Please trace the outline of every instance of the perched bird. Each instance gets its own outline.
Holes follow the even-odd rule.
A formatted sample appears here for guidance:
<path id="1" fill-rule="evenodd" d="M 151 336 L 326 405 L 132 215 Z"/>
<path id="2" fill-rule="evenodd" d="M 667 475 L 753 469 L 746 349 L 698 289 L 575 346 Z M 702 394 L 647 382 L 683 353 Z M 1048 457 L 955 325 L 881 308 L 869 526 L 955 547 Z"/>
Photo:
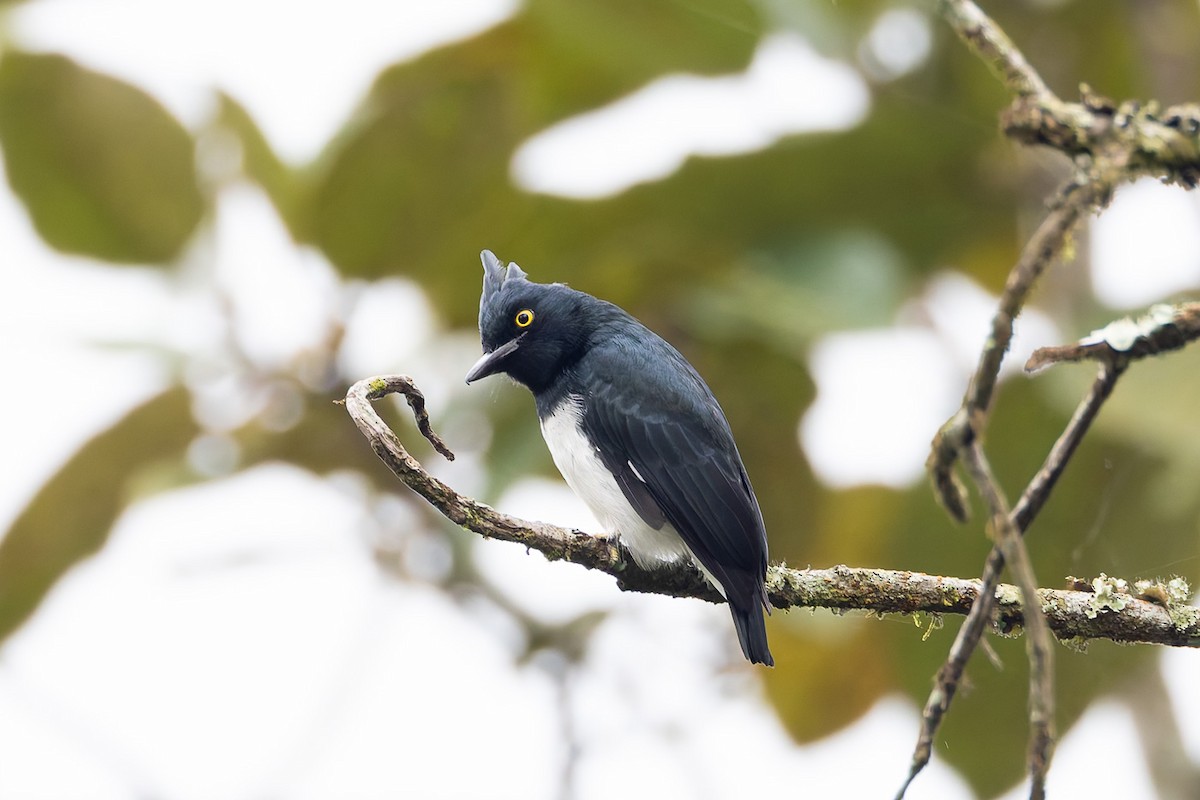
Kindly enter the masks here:
<path id="1" fill-rule="evenodd" d="M 532 283 L 514 262 L 505 267 L 490 250 L 480 254 L 485 272 L 478 320 L 484 354 L 466 375 L 467 384 L 495 373 L 505 373 L 533 392 L 544 439 L 561 474 L 610 534 L 616 534 L 642 568 L 689 557 L 728 601 L 743 654 L 751 662 L 773 665 L 762 611 L 771 612 L 764 586 L 768 544 L 760 509 L 725 416 L 707 384 L 676 349 L 617 306 L 561 284 Z"/>

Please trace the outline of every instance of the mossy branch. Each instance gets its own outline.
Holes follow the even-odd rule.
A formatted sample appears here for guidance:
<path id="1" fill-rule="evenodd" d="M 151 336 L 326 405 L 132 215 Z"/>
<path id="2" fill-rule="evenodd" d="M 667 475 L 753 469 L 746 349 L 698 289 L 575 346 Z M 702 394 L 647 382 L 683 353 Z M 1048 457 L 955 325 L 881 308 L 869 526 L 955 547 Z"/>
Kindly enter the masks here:
<path id="1" fill-rule="evenodd" d="M 484 537 L 517 543 L 543 554 L 547 559 L 566 561 L 614 576 L 619 589 L 721 602 L 720 596 L 689 563 L 682 562 L 652 570 L 641 569 L 614 539 L 507 515 L 456 491 L 427 472 L 406 450 L 397 436 L 377 414 L 371 402 L 396 392 L 406 396 L 422 433 L 448 458 L 453 455 L 430 428 L 423 396 L 408 376 L 381 376 L 360 381 L 351 387 L 344 401 L 346 409 L 378 457 L 405 484 L 452 522 Z M 767 590 L 772 604 L 779 609 L 804 607 L 864 611 L 879 614 L 967 614 L 980 592 L 981 581 L 896 570 L 839 566 L 827 569 L 797 569 L 774 563 L 768 569 Z M 1200 609 L 1173 602 L 1153 601 L 1124 593 L 1119 609 L 1107 594 L 1077 589 L 1038 589 L 1037 596 L 1049 626 L 1059 638 L 1077 643 L 1098 639 L 1120 642 L 1200 647 Z M 1026 625 L 1018 588 L 1002 583 L 995 589 L 995 611 L 990 621 L 997 632 L 1010 635 Z"/>

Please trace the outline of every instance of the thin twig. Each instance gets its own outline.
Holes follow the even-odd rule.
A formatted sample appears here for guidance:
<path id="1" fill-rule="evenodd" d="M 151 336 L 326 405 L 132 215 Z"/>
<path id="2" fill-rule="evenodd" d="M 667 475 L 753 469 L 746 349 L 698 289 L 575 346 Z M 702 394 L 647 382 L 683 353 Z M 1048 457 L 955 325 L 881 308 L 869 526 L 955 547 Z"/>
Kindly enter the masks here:
<path id="1" fill-rule="evenodd" d="M 1063 432 L 1055 442 L 1042 466 L 1029 483 L 1013 509 L 1012 516 L 1016 529 L 1023 534 L 1041 509 L 1082 439 L 1098 414 L 1101 407 L 1108 398 L 1127 365 L 1126 360 L 1118 358 L 1101 364 L 1096 377 L 1088 393 L 1078 406 Z"/>
<path id="2" fill-rule="evenodd" d="M 1003 358 L 1010 346 L 1016 317 L 1020 314 L 1033 287 L 1044 272 L 1060 255 L 1080 221 L 1107 199 L 1109 189 L 1094 182 L 1081 183 L 1078 176 L 1062 187 L 1052 209 L 1037 229 L 1024 248 L 1020 258 L 1009 275 L 993 320 L 991 334 L 983 350 L 968 393 L 968 417 L 989 410 Z"/>
<path id="3" fill-rule="evenodd" d="M 1200 337 L 1200 303 L 1190 302 L 1175 306 L 1157 305 L 1137 319 L 1126 318 L 1116 321 L 1076 343 L 1038 348 L 1030 357 L 1025 366 L 1026 372 L 1034 372 L 1059 363 L 1089 360 L 1112 362 L 1116 360 L 1135 360 L 1179 349 Z"/>
<path id="4" fill-rule="evenodd" d="M 909 775 L 898 797 L 929 761 L 935 736 L 961 681 L 967 662 L 980 642 L 995 609 L 996 592 L 1006 561 L 1003 549 L 997 544 L 990 552 L 982 570 L 980 600 L 972 606 L 952 645 L 946 661 L 937 674 L 934 687 L 923 709 L 921 729 L 912 759 Z M 1016 529 L 1023 535 L 1043 506 L 1050 493 L 1123 371 L 1124 363 L 1116 362 L 1102 365 L 1090 391 L 1077 408 L 1067 426 L 1051 448 L 1042 466 L 1029 483 L 1010 514 Z"/>
<path id="5" fill-rule="evenodd" d="M 1018 96 L 1030 96 L 1040 99 L 1055 98 L 1038 74 L 1029 64 L 1023 55 L 1000 27 L 982 12 L 974 3 L 961 0 L 944 0 L 939 11 L 951 27 L 974 53 L 987 64 L 1011 92 Z"/>
<path id="6" fill-rule="evenodd" d="M 1002 552 L 1020 588 L 1023 600 L 1028 610 L 1025 617 L 1028 631 L 1026 644 L 1030 667 L 1030 739 L 1027 759 L 1031 782 L 1030 800 L 1044 800 L 1045 782 L 1054 743 L 1054 687 L 1052 642 L 1049 628 L 1037 600 L 1037 583 L 1021 532 L 1015 525 L 1005 497 L 978 442 L 966 450 L 965 463 L 989 510 L 997 548 Z"/>
<path id="7" fill-rule="evenodd" d="M 1011 271 L 992 322 L 991 333 L 982 351 L 965 398 L 963 409 L 948 422 L 935 438 L 927 467 L 940 501 L 948 508 L 966 508 L 966 497 L 955 497 L 947 493 L 962 490 L 953 477 L 954 466 L 962 449 L 982 433 L 994 393 L 1002 361 L 1011 343 L 1015 321 L 1037 279 L 1061 253 L 1076 225 L 1109 195 L 1107 189 L 1095 183 L 1080 183 L 1075 178 L 1060 190 L 1059 200 L 1023 249 L 1020 259 Z"/>

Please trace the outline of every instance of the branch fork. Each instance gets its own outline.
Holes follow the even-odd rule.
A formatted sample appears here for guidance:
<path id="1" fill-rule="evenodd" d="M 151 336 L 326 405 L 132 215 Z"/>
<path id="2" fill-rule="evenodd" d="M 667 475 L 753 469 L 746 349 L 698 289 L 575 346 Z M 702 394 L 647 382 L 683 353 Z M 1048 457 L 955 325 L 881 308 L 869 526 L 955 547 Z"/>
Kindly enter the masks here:
<path id="1" fill-rule="evenodd" d="M 1189 104 L 1160 111 L 1156 104 L 1115 103 L 1083 85 L 1079 104 L 1064 102 L 1050 90 L 1005 33 L 970 0 L 942 0 L 941 13 L 971 51 L 984 61 L 1015 97 L 1000 119 L 1004 133 L 1018 142 L 1050 146 L 1073 158 L 1077 174 L 1061 189 L 1010 274 L 962 407 L 935 436 L 927 466 L 935 494 L 954 519 L 966 521 L 967 493 L 955 470 L 960 462 L 987 506 L 995 543 L 983 568 L 981 593 L 958 634 L 927 701 L 909 772 L 896 797 L 900 799 L 931 757 L 933 739 L 960 682 L 965 665 L 979 643 L 995 603 L 995 587 L 1006 564 L 1016 577 L 1027 607 L 1035 610 L 1036 586 L 1023 535 L 1049 495 L 1097 413 L 1131 360 L 1177 348 L 1200 336 L 1200 304 L 1155 308 L 1140 319 L 1119 321 L 1072 345 L 1042 348 L 1025 365 L 1029 372 L 1063 361 L 1097 360 L 1099 365 L 1095 382 L 1015 506 L 1009 508 L 981 446 L 1002 361 L 1010 344 L 1015 321 L 1040 275 L 1064 253 L 1079 222 L 1108 203 L 1117 185 L 1148 174 L 1192 188 L 1200 181 L 1200 106 Z M 1044 608 L 1029 614 L 1030 738 L 1027 760 L 1031 799 L 1043 798 L 1054 741 L 1052 626 Z M 1086 614 L 1123 609 L 1125 601 L 1102 582 Z"/>

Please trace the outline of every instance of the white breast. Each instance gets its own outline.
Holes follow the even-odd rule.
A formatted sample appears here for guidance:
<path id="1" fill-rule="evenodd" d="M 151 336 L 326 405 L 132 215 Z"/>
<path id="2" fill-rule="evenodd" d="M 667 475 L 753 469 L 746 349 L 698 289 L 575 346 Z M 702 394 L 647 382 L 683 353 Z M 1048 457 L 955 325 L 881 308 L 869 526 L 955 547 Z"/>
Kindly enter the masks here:
<path id="1" fill-rule="evenodd" d="M 647 525 L 625 497 L 610 471 L 604 465 L 581 429 L 582 413 L 579 396 L 571 396 L 541 422 L 541 430 L 557 468 L 576 495 L 582 499 L 608 533 L 617 534 L 639 564 L 644 567 L 652 567 L 654 562 L 673 561 L 692 555 L 675 529 L 668 522 L 658 531 Z"/>

